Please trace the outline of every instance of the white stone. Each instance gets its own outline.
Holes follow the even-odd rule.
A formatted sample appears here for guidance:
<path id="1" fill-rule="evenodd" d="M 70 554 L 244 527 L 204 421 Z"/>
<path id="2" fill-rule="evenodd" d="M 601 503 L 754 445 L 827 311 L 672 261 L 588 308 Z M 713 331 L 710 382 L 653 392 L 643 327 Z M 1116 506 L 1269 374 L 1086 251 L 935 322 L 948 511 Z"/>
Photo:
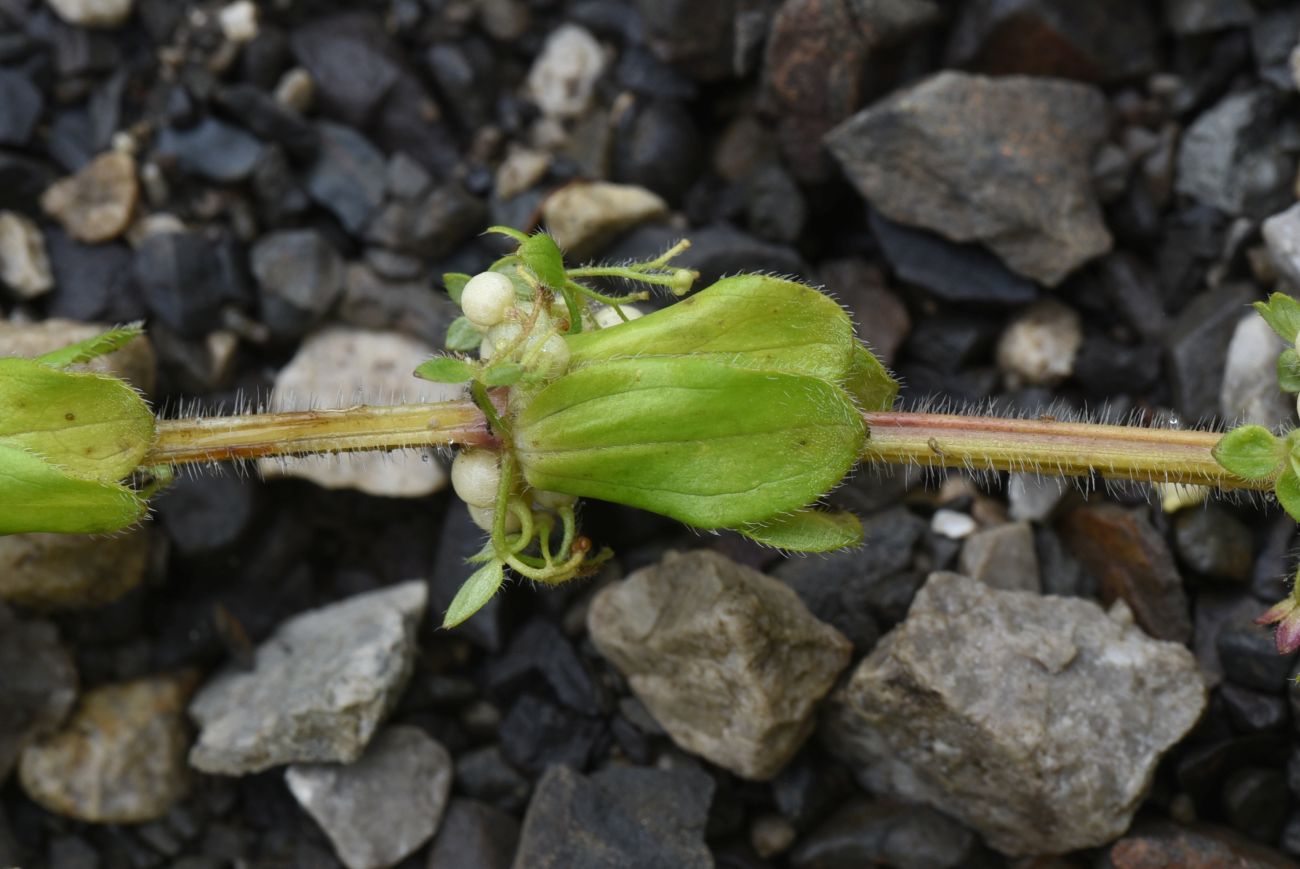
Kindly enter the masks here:
<path id="1" fill-rule="evenodd" d="M 931 530 L 940 535 L 951 539 L 958 540 L 970 536 L 977 528 L 977 524 L 971 516 L 965 513 L 944 508 L 935 511 L 931 520 Z"/>
<path id="2" fill-rule="evenodd" d="M 1010 517 L 1014 520 L 1036 521 L 1041 522 L 1047 519 L 1063 497 L 1064 485 L 1060 479 L 1032 474 L 1014 473 L 1009 476 L 1007 488 Z"/>
<path id="3" fill-rule="evenodd" d="M 1228 346 L 1219 401 L 1224 420 L 1232 424 L 1255 423 L 1269 428 L 1285 423 L 1289 429 L 1294 417 L 1294 403 L 1279 388 L 1277 378 L 1277 358 L 1286 345 L 1260 316 L 1250 311 L 1239 321 Z"/>
<path id="4" fill-rule="evenodd" d="M 495 175 L 495 192 L 502 201 L 508 200 L 530 189 L 544 177 L 550 166 L 551 157 L 544 152 L 524 147 L 518 147 L 511 150 L 498 168 Z"/>
<path id="5" fill-rule="evenodd" d="M 655 193 L 639 186 L 601 182 L 579 182 L 564 186 L 553 193 L 543 202 L 542 211 L 545 226 L 560 247 L 573 257 L 582 259 L 599 251 L 600 247 L 620 234 L 638 225 L 664 216 L 668 210 L 667 203 Z"/>
<path id="6" fill-rule="evenodd" d="M 221 29 L 226 38 L 232 42 L 243 43 L 253 40 L 258 34 L 259 11 L 257 5 L 249 0 L 237 0 L 221 9 L 218 16 Z"/>
<path id="7" fill-rule="evenodd" d="M 461 387 L 418 380 L 411 375 L 415 368 L 437 352 L 432 346 L 397 332 L 367 330 L 345 327 L 331 327 L 309 336 L 291 362 L 277 376 L 272 399 L 273 406 L 283 409 L 326 408 L 359 403 L 378 404 L 449 400 L 461 397 Z M 353 488 L 370 494 L 393 497 L 422 497 L 442 489 L 447 481 L 446 472 L 429 449 L 410 449 L 392 453 L 366 453 L 261 460 L 260 469 L 268 476 L 284 474 L 308 479 L 326 488 Z"/>
<path id="8" fill-rule="evenodd" d="M 53 286 L 53 279 L 42 233 L 33 221 L 17 213 L 5 211 L 0 213 L 0 280 L 24 299 L 33 299 L 49 291 Z"/>
<path id="9" fill-rule="evenodd" d="M 589 107 L 596 82 L 605 69 L 606 57 L 598 41 L 584 28 L 571 24 L 564 24 L 549 35 L 541 53 L 534 63 L 527 76 L 528 93 L 545 115 L 560 118 L 580 117 Z"/>
<path id="10" fill-rule="evenodd" d="M 90 27 L 114 27 L 123 23 L 130 15 L 134 0 L 47 0 L 48 5 L 65 21 L 71 24 Z"/>
<path id="11" fill-rule="evenodd" d="M 997 350 L 998 364 L 1012 388 L 1024 385 L 1051 385 L 1073 374 L 1074 362 L 1083 339 L 1081 322 L 1078 314 L 1070 308 L 1054 300 L 1045 300 L 1032 306 L 1013 321 L 1001 337 Z"/>

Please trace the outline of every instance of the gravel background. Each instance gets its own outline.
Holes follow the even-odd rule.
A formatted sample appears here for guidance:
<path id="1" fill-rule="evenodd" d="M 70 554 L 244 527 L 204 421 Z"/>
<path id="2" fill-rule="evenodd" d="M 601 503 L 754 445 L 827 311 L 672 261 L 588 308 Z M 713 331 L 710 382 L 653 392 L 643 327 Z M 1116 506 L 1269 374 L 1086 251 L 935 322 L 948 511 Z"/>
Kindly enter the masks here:
<path id="1" fill-rule="evenodd" d="M 585 533 L 619 554 L 598 579 L 548 591 L 515 584 L 458 632 L 434 631 L 480 539 L 433 456 L 353 461 L 182 476 L 144 529 L 107 540 L 0 540 L 0 865 L 25 867 L 660 866 L 1289 866 L 1300 853 L 1300 694 L 1252 616 L 1285 593 L 1295 523 L 1260 502 L 1214 503 L 1166 514 L 1142 492 L 1091 493 L 1026 476 L 919 481 L 869 468 L 832 496 L 867 518 L 868 546 L 845 556 L 785 560 L 731 535 L 697 535 L 659 517 L 598 503 L 584 509 Z M 684 234 L 704 281 L 748 269 L 821 283 L 852 310 L 862 336 L 903 378 L 903 401 L 1123 416 L 1154 426 L 1237 419 L 1292 426 L 1295 408 L 1274 386 L 1277 341 L 1247 311 L 1249 301 L 1299 287 L 1300 5 L 1262 0 L 696 0 L 400 0 L 382 1 L 0 0 L 0 315 L 0 352 L 25 352 L 79 335 L 74 324 L 147 320 L 150 345 L 118 363 L 167 413 L 235 406 L 272 393 L 284 404 L 417 395 L 405 373 L 437 346 L 455 313 L 439 275 L 481 270 L 502 248 L 477 234 L 490 223 L 550 228 L 574 257 L 617 260 L 654 255 Z M 638 598 L 622 577 L 656 564 Z M 648 637 L 635 626 L 650 611 L 662 620 Z M 354 760 L 350 773 L 309 761 Z"/>

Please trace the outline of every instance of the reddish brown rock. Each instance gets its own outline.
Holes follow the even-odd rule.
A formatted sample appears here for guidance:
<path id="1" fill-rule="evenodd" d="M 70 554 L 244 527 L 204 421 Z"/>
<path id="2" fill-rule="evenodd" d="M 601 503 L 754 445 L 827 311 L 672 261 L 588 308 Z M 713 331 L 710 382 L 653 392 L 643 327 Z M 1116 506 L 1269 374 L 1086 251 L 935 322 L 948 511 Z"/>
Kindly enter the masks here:
<path id="1" fill-rule="evenodd" d="M 1174 559 L 1164 539 L 1141 513 L 1110 504 L 1095 504 L 1081 507 L 1069 513 L 1060 523 L 1060 530 L 1073 554 L 1100 582 L 1103 599 L 1107 604 L 1121 598 L 1129 605 L 1139 625 L 1153 637 L 1187 643 L 1192 633 L 1188 604 Z"/>
<path id="2" fill-rule="evenodd" d="M 1296 862 L 1279 853 L 1248 840 L 1228 830 L 1205 826 L 1191 828 L 1164 821 L 1139 824 L 1127 835 L 1112 846 L 1109 856 L 1115 869 L 1294 869 Z"/>

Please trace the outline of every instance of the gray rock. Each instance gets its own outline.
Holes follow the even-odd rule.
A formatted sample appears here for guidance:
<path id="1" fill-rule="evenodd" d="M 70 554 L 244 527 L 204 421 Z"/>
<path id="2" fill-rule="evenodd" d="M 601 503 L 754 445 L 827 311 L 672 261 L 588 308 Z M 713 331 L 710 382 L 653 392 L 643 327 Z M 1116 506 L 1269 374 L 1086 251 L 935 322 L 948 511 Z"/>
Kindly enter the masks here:
<path id="1" fill-rule="evenodd" d="M 812 731 L 814 705 L 827 693 L 849 660 L 851 645 L 837 630 L 816 620 L 789 587 L 713 552 L 668 554 L 664 560 L 600 591 L 591 604 L 587 626 L 598 649 L 626 676 L 632 690 L 676 743 L 745 778 L 768 779 L 780 771 Z"/>
<path id="2" fill-rule="evenodd" d="M 510 869 L 517 847 L 521 826 L 513 816 L 484 803 L 472 799 L 456 798 L 450 802 L 430 851 L 426 869 Z"/>
<path id="3" fill-rule="evenodd" d="M 965 539 L 959 558 L 960 572 L 992 588 L 1009 591 L 1028 591 L 1036 593 L 1041 592 L 1041 581 L 1032 528 L 1027 522 L 1017 522 L 981 530 Z"/>
<path id="4" fill-rule="evenodd" d="M 6 780 L 22 749 L 36 739 L 53 731 L 61 724 L 76 700 L 78 677 L 73 659 L 60 643 L 57 630 L 52 623 L 37 620 L 21 621 L 0 603 L 0 784 Z"/>
<path id="5" fill-rule="evenodd" d="M 514 865 L 515 869 L 550 867 L 569 869 L 618 869 L 632 865 L 641 869 L 710 869 L 715 864 L 703 837 L 714 786 L 708 774 L 692 768 L 669 770 L 628 767 L 609 767 L 587 778 L 567 766 L 552 766 L 538 782 L 526 814 Z"/>
<path id="6" fill-rule="evenodd" d="M 14 212 L 0 211 L 0 280 L 23 299 L 32 299 L 47 293 L 53 286 L 53 278 L 43 236 L 39 227 L 29 218 Z"/>
<path id="7" fill-rule="evenodd" d="M 1296 290 L 1300 291 L 1300 202 L 1286 210 L 1267 218 L 1262 225 L 1262 234 L 1274 265 L 1281 276 Z"/>
<path id="8" fill-rule="evenodd" d="M 262 307 L 285 308 L 290 310 L 267 317 L 264 312 L 265 320 L 278 321 L 286 317 L 299 320 L 306 326 L 323 316 L 338 298 L 343 288 L 343 260 L 337 250 L 317 231 L 309 229 L 272 232 L 264 235 L 253 245 L 250 256 L 250 268 L 261 290 Z"/>
<path id="9" fill-rule="evenodd" d="M 1239 320 L 1228 345 L 1219 402 L 1223 419 L 1233 424 L 1253 423 L 1272 428 L 1285 423 L 1289 428 L 1294 416 L 1295 403 L 1279 389 L 1277 377 L 1277 358 L 1286 345 L 1261 317 L 1252 312 Z"/>
<path id="10" fill-rule="evenodd" d="M 482 229 L 487 213 L 485 204 L 466 190 L 461 184 L 453 182 L 438 187 L 419 197 L 404 196 L 390 200 L 375 217 L 365 233 L 368 240 L 394 250 L 428 259 L 435 259 L 451 253 L 461 242 Z"/>
<path id="11" fill-rule="evenodd" d="M 265 148 L 264 143 L 240 128 L 210 117 L 187 129 L 164 128 L 158 137 L 157 151 L 160 156 L 173 159 L 183 172 L 196 175 L 218 183 L 231 183 L 247 179 L 257 166 Z"/>
<path id="12" fill-rule="evenodd" d="M 833 751 L 854 765 L 859 782 L 870 791 L 925 802 L 975 829 L 996 849 L 1008 855 L 1050 854 L 1100 845 L 1124 833 L 1150 784 L 1160 755 L 1192 728 L 1207 702 L 1193 656 L 1180 645 L 1152 640 L 1135 628 L 1121 605 L 1108 616 L 1096 604 L 1082 600 L 997 591 L 955 574 L 935 573 L 917 596 L 906 621 L 882 641 L 834 696 L 824 733 Z"/>
<path id="13" fill-rule="evenodd" d="M 1091 157 L 1108 132 L 1103 94 L 1089 86 L 1056 80 L 1013 76 L 995 79 L 943 71 L 860 112 L 828 133 L 825 142 L 859 192 L 889 219 L 938 232 L 953 241 L 981 241 L 1001 257 L 1014 272 L 1054 286 L 1077 267 L 1110 249 L 1111 241 L 1092 190 Z"/>
<path id="14" fill-rule="evenodd" d="M 190 706 L 190 714 L 202 729 L 190 756 L 190 764 L 206 773 L 241 775 L 288 763 L 356 762 L 399 696 L 414 666 L 416 630 L 427 603 L 427 585 L 420 579 L 392 587 L 361 595 L 297 616 L 281 625 L 270 638 L 258 647 L 252 671 L 224 670 L 204 685 Z"/>
<path id="15" fill-rule="evenodd" d="M 350 869 L 385 869 L 399 862 L 423 845 L 437 830 L 448 802 L 452 778 L 452 759 L 445 748 L 419 728 L 399 725 L 378 732 L 358 761 L 350 764 L 316 764 L 291 766 L 285 773 L 286 785 L 302 807 L 324 829 L 341 861 Z"/>
<path id="16" fill-rule="evenodd" d="M 789 864 L 796 869 L 824 869 L 828 867 L 854 867 L 884 865 L 901 869 L 946 869 L 970 865 L 977 844 L 975 835 L 954 820 L 927 806 L 890 801 L 852 803 L 842 808 L 805 837 L 791 855 Z"/>
<path id="17" fill-rule="evenodd" d="M 1206 33 L 1250 23 L 1255 13 L 1248 0 L 1163 0 L 1165 25 L 1176 34 L 1187 35 Z"/>
<path id="18" fill-rule="evenodd" d="M 0 600 L 39 610 L 64 610 L 98 606 L 114 601 L 143 582 L 149 559 L 150 535 L 147 529 L 138 528 L 115 536 L 90 536 L 35 533 L 0 536 Z"/>
<path id="19" fill-rule="evenodd" d="M 385 189 L 385 163 L 382 153 L 365 137 L 350 128 L 322 121 L 318 126 L 320 137 L 320 151 L 307 176 L 306 187 L 312 199 L 335 215 L 349 232 L 356 233 L 362 230 L 383 201 Z"/>
<path id="20" fill-rule="evenodd" d="M 1260 220 L 1292 202 L 1295 160 L 1280 147 L 1277 138 L 1277 105 L 1275 96 L 1268 88 L 1261 89 L 1230 94 L 1202 114 L 1188 127 L 1181 140 L 1177 158 L 1176 191 L 1231 215 L 1242 214 Z"/>
<path id="21" fill-rule="evenodd" d="M 1032 474 L 1014 473 L 1009 476 L 1007 487 L 1007 494 L 1009 505 L 1009 515 L 1013 520 L 1042 522 L 1049 517 L 1063 498 L 1066 488 L 1065 484 L 1058 478 Z"/>
<path id="22" fill-rule="evenodd" d="M 997 347 L 997 361 L 1010 387 L 1017 388 L 1027 385 L 1052 385 L 1073 375 L 1076 358 L 1083 341 L 1081 319 L 1073 309 L 1053 299 L 1044 299 L 1015 318 L 1002 334 Z"/>
<path id="23" fill-rule="evenodd" d="M 0 145 L 26 145 L 30 139 L 44 108 L 44 97 L 28 76 L 9 69 L 0 69 Z"/>
<path id="24" fill-rule="evenodd" d="M 370 266 L 362 263 L 351 263 L 346 267 L 344 293 L 336 312 L 337 319 L 349 325 L 372 330 L 395 330 L 436 348 L 442 345 L 450 325 L 461 313 L 460 308 L 443 293 L 432 291 L 426 281 L 413 280 L 405 281 L 387 279 Z"/>
<path id="25" fill-rule="evenodd" d="M 1229 346 L 1247 307 L 1257 296 L 1253 287 L 1246 285 L 1229 285 L 1198 295 L 1186 306 L 1173 323 L 1165 341 L 1167 370 L 1173 390 L 1174 406 L 1185 424 L 1194 425 L 1214 418 L 1221 408 L 1221 396 L 1226 370 L 1225 364 Z"/>
<path id="26" fill-rule="evenodd" d="M 85 694 L 62 730 L 26 748 L 19 761 L 19 779 L 27 795 L 47 809 L 75 819 L 97 823 L 136 823 L 161 818 L 186 795 L 191 780 L 184 759 L 191 739 L 184 715 L 185 702 L 193 688 L 193 676 L 147 678 L 131 682 L 103 685 Z"/>

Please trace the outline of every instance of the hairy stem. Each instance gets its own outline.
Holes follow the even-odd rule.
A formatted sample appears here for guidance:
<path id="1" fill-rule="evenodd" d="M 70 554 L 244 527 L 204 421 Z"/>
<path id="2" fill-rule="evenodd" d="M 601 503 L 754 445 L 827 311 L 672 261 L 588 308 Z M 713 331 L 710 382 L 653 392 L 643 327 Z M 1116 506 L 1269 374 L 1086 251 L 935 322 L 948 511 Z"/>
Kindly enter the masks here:
<path id="1" fill-rule="evenodd" d="M 157 440 L 141 464 L 146 466 L 167 465 L 281 456 L 454 445 L 484 445 L 494 442 L 481 411 L 470 399 L 436 403 L 422 403 L 393 406 L 356 406 L 342 409 L 267 413 L 159 420 Z"/>
<path id="2" fill-rule="evenodd" d="M 1269 481 L 1250 482 L 1231 475 L 1217 463 L 1210 452 L 1221 437 L 1220 433 L 1064 422 L 1050 419 L 1017 419 L 903 412 L 866 413 L 870 431 L 865 460 L 892 464 L 1034 472 L 1047 475 L 1088 476 L 1095 474 L 1113 479 L 1194 484 L 1225 488 L 1271 488 Z M 449 402 L 161 420 L 157 440 L 142 464 L 152 466 L 283 456 L 450 445 L 484 445 L 496 442 L 482 411 L 469 399 Z"/>
<path id="3" fill-rule="evenodd" d="M 1065 422 L 1051 419 L 1012 419 L 904 412 L 866 413 L 865 417 L 870 430 L 865 459 L 890 464 L 917 464 L 924 466 L 1036 472 L 1044 475 L 1081 476 L 1097 475 L 1114 479 L 1206 485 L 1221 488 L 1272 488 L 1269 481 L 1246 481 L 1229 473 L 1217 463 L 1211 452 L 1221 433 Z"/>

